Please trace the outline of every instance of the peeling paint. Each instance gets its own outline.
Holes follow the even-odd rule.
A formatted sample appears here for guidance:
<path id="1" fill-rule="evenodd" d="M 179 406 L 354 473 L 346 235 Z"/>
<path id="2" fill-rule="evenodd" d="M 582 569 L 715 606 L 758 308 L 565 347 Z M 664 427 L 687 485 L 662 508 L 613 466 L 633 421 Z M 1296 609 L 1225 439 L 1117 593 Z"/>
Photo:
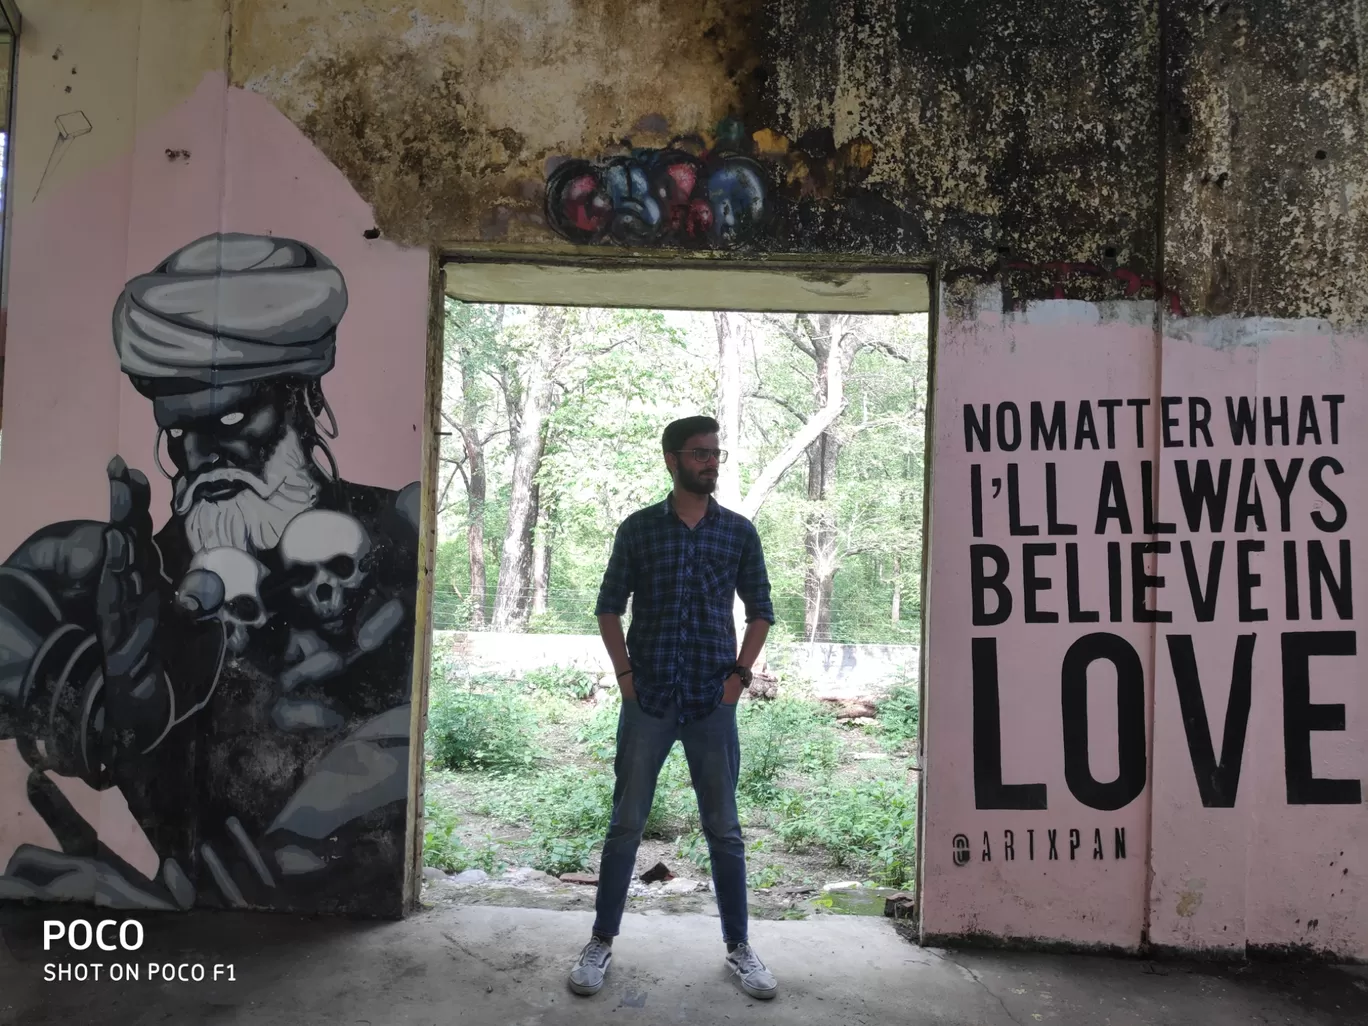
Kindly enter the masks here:
<path id="1" fill-rule="evenodd" d="M 1187 918 L 1194 916 L 1202 904 L 1203 896 L 1200 889 L 1189 889 L 1181 892 L 1175 908 L 1175 914 L 1180 917 Z"/>
<path id="2" fill-rule="evenodd" d="M 1287 318 L 1241 317 L 1226 315 L 1215 317 L 1184 318 L 1166 320 L 1164 328 L 1166 336 L 1178 340 L 1196 342 L 1217 349 L 1266 346 L 1280 337 L 1334 336 L 1336 332 L 1330 321 L 1322 318 Z"/>

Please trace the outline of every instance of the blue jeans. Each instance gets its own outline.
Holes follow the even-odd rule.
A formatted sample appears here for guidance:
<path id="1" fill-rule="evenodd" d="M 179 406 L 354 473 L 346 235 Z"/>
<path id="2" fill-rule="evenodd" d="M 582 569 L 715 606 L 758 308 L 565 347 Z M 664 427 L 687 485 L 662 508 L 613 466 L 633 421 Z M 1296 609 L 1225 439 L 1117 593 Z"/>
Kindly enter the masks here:
<path id="1" fill-rule="evenodd" d="M 705 718 L 680 724 L 677 706 L 663 718 L 645 713 L 635 700 L 622 703 L 618 727 L 612 818 L 602 854 L 596 900 L 595 934 L 608 938 L 618 935 L 643 829 L 652 806 L 658 775 L 676 739 L 682 741 L 711 858 L 713 884 L 725 942 L 732 944 L 748 941 L 748 916 L 744 844 L 735 803 L 740 759 L 736 704 L 721 704 Z"/>

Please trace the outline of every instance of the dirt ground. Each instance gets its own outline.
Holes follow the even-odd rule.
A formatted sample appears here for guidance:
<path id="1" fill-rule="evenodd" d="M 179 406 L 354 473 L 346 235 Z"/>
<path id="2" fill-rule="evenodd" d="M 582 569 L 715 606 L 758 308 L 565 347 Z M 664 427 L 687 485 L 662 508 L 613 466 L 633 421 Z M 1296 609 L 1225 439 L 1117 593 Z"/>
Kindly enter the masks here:
<path id="1" fill-rule="evenodd" d="M 819 904 L 824 884 L 855 881 L 832 870 L 824 852 L 802 853 L 755 851 L 748 846 L 773 832 L 758 828 L 747 831 L 749 873 L 753 878 L 767 867 L 777 867 L 790 882 L 750 890 L 750 915 L 762 919 L 799 919 L 833 910 Z M 474 904 L 556 909 L 592 908 L 595 890 L 591 885 L 563 883 L 543 874 L 515 882 L 503 882 L 504 874 L 492 876 L 486 884 L 458 886 L 452 882 L 458 874 L 428 873 L 423 899 L 437 906 Z M 699 888 L 691 893 L 671 893 L 660 884 L 649 886 L 634 883 L 627 911 L 645 914 L 717 914 L 707 871 L 676 855 L 676 844 L 671 840 L 643 839 L 637 858 L 637 876 L 662 861 L 679 881 L 694 881 Z M 468 844 L 479 845 L 491 839 L 506 852 L 511 869 L 520 869 L 513 847 L 529 833 L 486 818 L 466 815 L 457 831 Z M 586 873 L 598 873 L 597 851 Z"/>

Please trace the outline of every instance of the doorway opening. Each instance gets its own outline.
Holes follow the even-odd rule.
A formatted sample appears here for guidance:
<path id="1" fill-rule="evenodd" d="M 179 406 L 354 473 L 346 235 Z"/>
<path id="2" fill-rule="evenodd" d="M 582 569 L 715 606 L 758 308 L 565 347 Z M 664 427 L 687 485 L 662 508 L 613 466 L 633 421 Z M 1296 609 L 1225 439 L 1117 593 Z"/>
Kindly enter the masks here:
<path id="1" fill-rule="evenodd" d="M 584 909 L 592 905 L 598 856 L 610 814 L 619 693 L 593 612 L 617 525 L 631 512 L 662 500 L 670 487 L 659 438 L 668 421 L 701 413 L 716 417 L 728 459 L 720 468 L 716 500 L 753 520 L 763 543 L 776 620 L 738 713 L 743 765 L 737 794 L 746 841 L 752 916 L 771 918 L 882 911 L 890 893 L 912 892 L 916 875 L 923 521 L 930 384 L 926 278 L 901 272 L 825 275 L 729 270 L 615 270 L 479 263 L 447 266 L 439 460 L 434 492 L 437 521 L 422 834 L 425 901 Z M 682 750 L 677 744 L 661 772 L 627 911 L 713 911 L 709 859 Z"/>

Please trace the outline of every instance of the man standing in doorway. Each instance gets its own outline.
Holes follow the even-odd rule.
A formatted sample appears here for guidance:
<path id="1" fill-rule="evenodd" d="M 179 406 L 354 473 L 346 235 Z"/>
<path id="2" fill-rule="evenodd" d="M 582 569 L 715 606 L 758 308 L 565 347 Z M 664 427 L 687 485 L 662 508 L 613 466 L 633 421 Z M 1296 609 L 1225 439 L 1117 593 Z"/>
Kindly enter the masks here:
<path id="1" fill-rule="evenodd" d="M 682 741 L 711 858 L 713 881 L 730 968 L 750 996 L 768 1000 L 777 994 L 777 981 L 749 945 L 745 851 L 735 802 L 740 760 L 736 707 L 774 618 L 761 542 L 752 522 L 714 501 L 719 465 L 728 454 L 718 448 L 719 423 L 711 417 L 698 416 L 672 422 L 664 431 L 661 447 L 674 487 L 665 500 L 632 514 L 620 525 L 598 597 L 596 617 L 623 696 L 618 728 L 612 817 L 601 860 L 593 934 L 570 974 L 570 989 L 583 996 L 599 992 L 611 962 L 613 938 L 618 934 L 643 829 L 652 805 L 658 775 L 676 739 Z M 738 655 L 732 603 L 738 594 L 744 603 L 747 627 Z M 625 639 L 620 621 L 632 596 L 632 621 Z"/>

